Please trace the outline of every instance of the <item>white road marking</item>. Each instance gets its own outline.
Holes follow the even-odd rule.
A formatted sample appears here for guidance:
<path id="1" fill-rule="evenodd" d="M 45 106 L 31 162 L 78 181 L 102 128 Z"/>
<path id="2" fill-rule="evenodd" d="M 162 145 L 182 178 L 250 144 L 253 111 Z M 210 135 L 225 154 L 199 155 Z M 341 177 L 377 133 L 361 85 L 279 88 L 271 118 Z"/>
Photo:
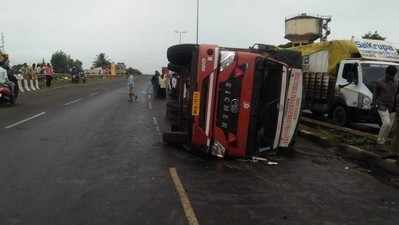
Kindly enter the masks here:
<path id="1" fill-rule="evenodd" d="M 156 117 L 153 117 L 153 121 L 154 125 L 158 125 L 158 123 Z"/>
<path id="2" fill-rule="evenodd" d="M 176 168 L 169 168 L 169 172 L 173 182 L 175 186 L 175 188 L 180 198 L 181 203 L 184 210 L 185 215 L 189 225 L 199 225 L 199 223 L 187 194 L 181 181 L 177 173 Z"/>
<path id="3" fill-rule="evenodd" d="M 76 103 L 82 100 L 82 98 L 77 99 L 66 103 L 65 102 L 64 106 L 68 106 Z"/>
<path id="4" fill-rule="evenodd" d="M 46 114 L 46 112 L 42 112 L 40 113 L 35 115 L 28 118 L 15 123 L 7 126 L 6 125 L 5 129 L 9 129 L 17 126 L 24 123 L 36 118 L 41 116 L 45 114 Z"/>
<path id="5" fill-rule="evenodd" d="M 148 107 L 151 111 L 152 107 L 152 103 L 150 102 L 148 102 Z"/>

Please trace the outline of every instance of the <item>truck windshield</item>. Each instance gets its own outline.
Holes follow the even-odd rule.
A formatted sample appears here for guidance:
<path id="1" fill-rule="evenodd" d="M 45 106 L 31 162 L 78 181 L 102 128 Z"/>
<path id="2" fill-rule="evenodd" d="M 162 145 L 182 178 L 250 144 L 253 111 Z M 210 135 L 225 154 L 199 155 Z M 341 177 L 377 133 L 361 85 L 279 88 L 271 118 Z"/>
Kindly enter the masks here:
<path id="1" fill-rule="evenodd" d="M 372 87 L 374 86 L 373 84 L 380 79 L 384 78 L 386 68 L 390 65 L 386 64 L 375 64 L 365 63 L 363 64 L 362 65 L 363 81 L 368 87 Z M 399 66 L 397 66 L 398 72 L 399 70 Z"/>

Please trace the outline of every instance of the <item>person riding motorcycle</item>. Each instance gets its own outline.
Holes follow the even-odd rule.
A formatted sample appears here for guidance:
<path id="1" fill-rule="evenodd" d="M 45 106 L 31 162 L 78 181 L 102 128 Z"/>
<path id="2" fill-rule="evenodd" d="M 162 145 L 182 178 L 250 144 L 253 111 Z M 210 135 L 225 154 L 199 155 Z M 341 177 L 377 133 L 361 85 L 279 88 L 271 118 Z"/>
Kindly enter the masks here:
<path id="1" fill-rule="evenodd" d="M 4 60 L 5 61 L 0 62 L 0 67 L 1 67 L 6 70 L 7 75 L 7 79 L 5 80 L 5 84 L 10 87 L 10 88 L 12 92 L 16 96 L 18 96 L 19 91 L 18 82 L 17 78 L 15 76 L 14 71 L 10 68 L 8 59 Z"/>
<path id="2" fill-rule="evenodd" d="M 75 66 L 74 66 L 71 71 L 72 78 L 72 82 L 75 83 L 79 83 L 80 72 L 78 68 Z"/>

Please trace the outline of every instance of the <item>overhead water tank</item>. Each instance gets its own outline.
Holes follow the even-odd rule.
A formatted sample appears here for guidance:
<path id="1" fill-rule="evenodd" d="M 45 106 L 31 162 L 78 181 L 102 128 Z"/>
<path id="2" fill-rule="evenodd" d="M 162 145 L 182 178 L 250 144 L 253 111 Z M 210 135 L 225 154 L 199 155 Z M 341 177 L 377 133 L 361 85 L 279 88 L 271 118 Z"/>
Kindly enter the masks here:
<path id="1" fill-rule="evenodd" d="M 301 14 L 301 15 L 289 18 L 285 20 L 285 38 L 289 40 L 294 43 L 310 43 L 315 41 L 323 36 L 323 18 L 314 16 L 310 16 L 306 14 Z"/>

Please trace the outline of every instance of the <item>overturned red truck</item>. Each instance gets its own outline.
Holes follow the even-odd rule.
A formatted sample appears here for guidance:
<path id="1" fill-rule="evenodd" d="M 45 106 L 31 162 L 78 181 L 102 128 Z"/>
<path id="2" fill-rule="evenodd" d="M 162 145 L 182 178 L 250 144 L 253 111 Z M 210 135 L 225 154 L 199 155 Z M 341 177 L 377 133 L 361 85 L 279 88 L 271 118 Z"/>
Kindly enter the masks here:
<path id="1" fill-rule="evenodd" d="M 281 50 L 272 46 L 258 44 L 248 49 L 225 48 L 214 45 L 177 45 L 169 48 L 167 54 L 169 62 L 168 68 L 178 75 L 178 93 L 176 99 L 168 104 L 167 114 L 171 122 L 171 131 L 163 134 L 164 142 L 171 144 L 180 144 L 188 148 L 201 151 L 219 157 L 251 157 L 264 152 L 287 148 L 293 145 L 299 120 L 302 100 L 302 58 L 300 53 L 289 50 Z"/>

